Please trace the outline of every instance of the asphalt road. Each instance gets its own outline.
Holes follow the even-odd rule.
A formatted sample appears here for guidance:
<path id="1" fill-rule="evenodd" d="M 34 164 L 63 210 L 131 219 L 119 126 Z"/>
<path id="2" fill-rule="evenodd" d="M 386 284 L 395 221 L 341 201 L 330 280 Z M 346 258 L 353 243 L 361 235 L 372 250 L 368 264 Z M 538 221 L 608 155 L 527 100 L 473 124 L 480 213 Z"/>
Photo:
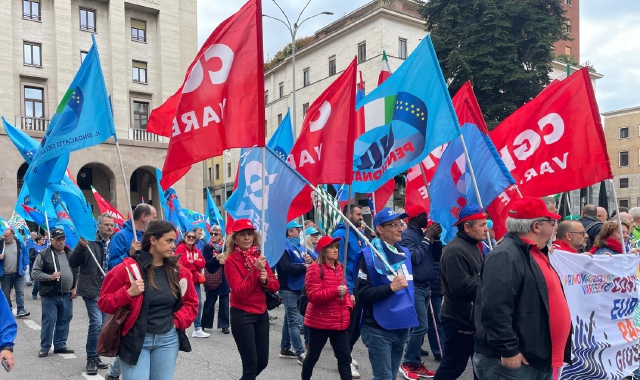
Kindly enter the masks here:
<path id="1" fill-rule="evenodd" d="M 62 356 L 51 353 L 45 358 L 38 358 L 41 320 L 41 301 L 31 299 L 31 287 L 25 287 L 25 307 L 32 315 L 23 319 L 18 319 L 18 336 L 16 340 L 15 353 L 16 364 L 13 370 L 8 374 L 0 370 L 0 379 L 14 379 L 18 380 L 39 379 L 55 380 L 70 379 L 80 379 L 103 380 L 108 370 L 100 370 L 98 376 L 89 376 L 84 374 L 86 363 L 85 347 L 88 318 L 83 300 L 79 299 L 74 301 L 74 316 L 71 322 L 68 347 L 75 350 L 75 354 Z M 241 361 L 232 336 L 223 334 L 218 330 L 214 330 L 209 338 L 203 339 L 190 338 L 193 351 L 189 353 L 179 352 L 174 378 L 187 380 L 210 379 L 239 379 L 241 375 Z M 301 366 L 294 360 L 278 358 L 284 310 L 280 307 L 270 313 L 279 318 L 271 323 L 270 338 L 270 356 L 268 368 L 260 375 L 258 379 L 270 379 L 287 380 L 300 379 Z M 313 379 L 339 379 L 336 362 L 329 344 L 327 344 L 314 370 Z M 354 349 L 354 357 L 360 364 L 361 379 L 371 379 L 372 375 L 366 348 L 362 343 L 358 342 Z M 431 369 L 437 368 L 437 364 L 430 356 L 423 358 L 427 367 Z M 473 379 L 470 363 L 461 379 L 469 380 Z M 110 358 L 103 358 L 103 362 L 110 362 Z M 191 328 L 187 332 L 191 337 Z"/>

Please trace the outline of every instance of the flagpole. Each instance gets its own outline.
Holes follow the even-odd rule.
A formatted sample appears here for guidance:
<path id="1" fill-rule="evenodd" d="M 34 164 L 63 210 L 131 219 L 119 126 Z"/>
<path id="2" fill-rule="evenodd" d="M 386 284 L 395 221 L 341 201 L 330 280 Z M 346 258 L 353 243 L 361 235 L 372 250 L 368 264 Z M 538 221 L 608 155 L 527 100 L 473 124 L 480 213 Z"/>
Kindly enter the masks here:
<path id="1" fill-rule="evenodd" d="M 473 167 L 470 158 L 463 134 L 460 134 L 460 138 L 465 155 L 466 159 L 472 179 L 472 181 L 478 202 L 478 206 L 481 208 L 484 208 L 477 183 Z M 493 250 L 493 246 L 491 242 L 489 231 L 487 230 L 486 234 L 489 247 L 490 250 Z"/>
<path id="2" fill-rule="evenodd" d="M 261 154 L 262 158 L 261 173 L 261 221 L 260 225 L 261 235 L 261 254 L 265 255 L 264 249 L 265 243 L 265 216 L 266 197 L 265 190 L 265 170 L 266 160 L 265 153 L 267 148 L 262 146 L 262 150 Z"/>
<path id="3" fill-rule="evenodd" d="M 421 172 L 422 177 L 424 182 L 428 197 L 429 197 L 429 201 L 431 202 L 431 198 L 432 200 L 430 193 L 429 184 L 426 177 L 426 174 L 423 167 L 422 162 L 421 162 L 417 165 L 419 165 Z"/>
<path id="4" fill-rule="evenodd" d="M 133 241 L 138 241 L 132 205 L 130 197 L 130 192 L 124 168 L 121 152 L 117 136 L 114 135 L 117 152 L 121 170 L 123 178 L 123 182 L 125 189 L 126 197 L 128 204 L 131 218 L 131 222 L 133 233 Z"/>
<path id="5" fill-rule="evenodd" d="M 343 252 L 344 252 L 343 257 L 343 268 L 342 285 L 346 284 L 345 283 L 346 277 L 346 270 L 347 256 L 349 243 L 349 239 L 350 233 L 348 229 L 345 238 L 345 244 Z M 351 214 L 351 206 L 352 188 L 352 184 L 349 185 L 348 198 L 348 204 L 347 208 L 349 210 L 347 211 L 350 216 Z"/>
<path id="6" fill-rule="evenodd" d="M 611 181 L 613 192 L 615 208 L 618 222 L 618 226 L 620 235 L 620 238 L 622 246 L 621 246 L 624 252 L 624 253 L 628 253 L 626 251 L 623 233 L 622 227 L 622 223 L 620 214 L 618 201 L 617 194 L 615 188 L 615 183 L 614 185 L 612 178 L 608 180 Z"/>
<path id="7" fill-rule="evenodd" d="M 45 209 L 44 212 L 44 213 L 46 225 L 47 231 L 49 238 L 47 242 L 47 246 L 50 246 L 51 236 L 49 223 L 47 213 Z"/>

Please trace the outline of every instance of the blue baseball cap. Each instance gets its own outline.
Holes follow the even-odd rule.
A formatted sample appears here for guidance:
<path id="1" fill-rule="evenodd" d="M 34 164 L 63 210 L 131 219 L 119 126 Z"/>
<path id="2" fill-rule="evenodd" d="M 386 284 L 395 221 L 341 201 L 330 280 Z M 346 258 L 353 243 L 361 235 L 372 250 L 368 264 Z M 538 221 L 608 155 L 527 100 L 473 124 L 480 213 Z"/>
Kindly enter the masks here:
<path id="1" fill-rule="evenodd" d="M 303 228 L 303 225 L 294 220 L 293 220 L 288 223 L 287 222 L 286 228 L 287 230 L 295 228 Z"/>
<path id="2" fill-rule="evenodd" d="M 321 233 L 315 228 L 316 227 L 311 226 L 306 229 L 304 233 L 306 235 L 312 235 Z"/>
<path id="3" fill-rule="evenodd" d="M 475 204 L 466 204 L 461 210 L 459 214 L 459 219 L 453 226 L 457 226 L 462 223 L 468 221 L 475 220 L 486 219 L 488 215 L 487 214 L 484 209 Z"/>
<path id="4" fill-rule="evenodd" d="M 395 212 L 395 211 L 388 207 L 386 207 L 380 211 L 376 214 L 373 220 L 374 228 L 382 224 L 393 220 L 406 218 L 409 215 L 406 213 L 399 214 Z"/>

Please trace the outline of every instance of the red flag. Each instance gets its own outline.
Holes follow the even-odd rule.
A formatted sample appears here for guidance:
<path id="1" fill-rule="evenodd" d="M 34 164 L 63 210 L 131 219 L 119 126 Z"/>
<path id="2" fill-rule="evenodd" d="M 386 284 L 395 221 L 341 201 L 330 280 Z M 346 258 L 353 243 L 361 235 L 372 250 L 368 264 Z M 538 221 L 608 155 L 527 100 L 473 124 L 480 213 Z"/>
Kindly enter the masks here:
<path id="1" fill-rule="evenodd" d="M 92 187 L 91 187 L 93 194 L 101 214 L 107 213 L 113 217 L 115 222 L 121 229 L 124 224 L 125 219 L 119 211 L 114 207 L 105 199 Z"/>
<path id="2" fill-rule="evenodd" d="M 501 123 L 490 135 L 505 164 L 518 184 L 518 188 L 524 196 L 539 197 L 585 187 L 609 178 L 613 178 L 602 125 L 589 74 L 588 68 L 583 68 L 539 95 L 519 109 Z M 506 213 L 508 206 L 507 197 L 511 200 L 518 199 L 511 196 L 501 196 L 493 202 L 489 210 L 495 225 L 506 221 Z M 502 203 L 501 207 L 495 203 Z"/>
<path id="3" fill-rule="evenodd" d="M 261 0 L 249 0 L 241 10 L 220 24 L 204 43 L 190 67 L 182 87 L 162 105 L 152 113 L 147 130 L 165 136 L 171 135 L 162 174 L 161 187 L 168 188 L 188 172 L 192 164 L 222 154 L 225 149 L 265 145 L 264 110 L 264 63 L 262 40 L 262 17 Z"/>
<path id="4" fill-rule="evenodd" d="M 355 96 L 357 59 L 355 57 L 349 66 L 313 103 L 310 107 L 303 122 L 301 133 L 287 158 L 287 162 L 313 185 L 322 184 L 350 184 L 352 180 L 354 143 L 356 138 Z"/>
<path id="5" fill-rule="evenodd" d="M 461 126 L 468 122 L 476 125 L 480 131 L 487 135 L 489 134 L 487 126 L 478 103 L 470 81 L 467 81 L 458 91 L 452 100 L 459 122 Z"/>

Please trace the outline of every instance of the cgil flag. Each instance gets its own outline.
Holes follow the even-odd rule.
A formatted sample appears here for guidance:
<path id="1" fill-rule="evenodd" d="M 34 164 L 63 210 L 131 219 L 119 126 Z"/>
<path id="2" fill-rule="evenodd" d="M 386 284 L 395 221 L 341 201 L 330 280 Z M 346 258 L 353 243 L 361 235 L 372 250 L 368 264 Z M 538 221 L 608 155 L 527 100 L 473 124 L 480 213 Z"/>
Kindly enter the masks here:
<path id="1" fill-rule="evenodd" d="M 107 213 L 113 217 L 115 223 L 119 229 L 122 229 L 124 224 L 125 220 L 121 213 L 105 199 L 103 198 L 93 186 L 91 186 L 91 189 L 101 214 Z"/>
<path id="2" fill-rule="evenodd" d="M 488 136 L 480 132 L 476 125 L 468 123 L 462 126 L 462 134 L 466 143 L 470 162 L 473 167 L 481 200 L 477 197 L 467 160 L 460 137 L 450 142 L 441 158 L 432 180 L 437 186 L 430 187 L 431 199 L 431 205 L 430 218 L 441 224 L 443 230 L 442 237 L 443 241 L 448 242 L 456 235 L 457 229 L 453 224 L 458 220 L 459 212 L 467 203 L 478 204 L 489 204 L 510 185 L 515 183 Z"/>
<path id="3" fill-rule="evenodd" d="M 367 193 L 375 190 L 388 180 L 412 167 L 422 160 L 434 149 L 460 135 L 460 130 L 448 90 L 440 69 L 430 36 L 426 36 L 415 50 L 389 78 L 358 103 L 357 108 L 365 106 L 366 124 L 378 126 L 366 132 L 356 140 L 354 155 L 354 192 Z M 388 96 L 396 96 L 391 107 L 388 102 Z"/>
<path id="4" fill-rule="evenodd" d="M 170 138 L 163 170 L 162 187 L 167 189 L 186 174 L 194 163 L 222 154 L 227 149 L 265 145 L 264 111 L 264 71 L 261 0 L 250 0 L 236 13 L 221 23 L 206 40 L 189 68 L 183 84 L 180 89 L 151 114 L 147 130 Z"/>
<path id="5" fill-rule="evenodd" d="M 251 148 L 243 158 L 239 170 L 237 188 L 223 206 L 234 219 L 246 218 L 252 221 L 257 230 L 265 229 L 262 237 L 264 241 L 264 254 L 272 267 L 277 263 L 284 252 L 288 209 L 292 201 L 305 186 L 306 182 L 297 175 L 279 156 L 267 147 L 264 153 L 264 165 L 262 161 L 262 148 Z M 264 177 L 264 193 L 262 187 L 262 181 Z M 264 210 L 264 220 L 261 219 Z"/>
<path id="6" fill-rule="evenodd" d="M 116 137 L 113 116 L 98 53 L 95 37 L 92 35 L 93 44 L 61 101 L 54 115 L 25 176 L 25 181 L 29 186 L 34 203 L 41 204 L 44 198 L 44 190 L 48 184 L 58 184 L 63 180 L 69 159 L 69 153 L 102 143 L 112 136 Z"/>

